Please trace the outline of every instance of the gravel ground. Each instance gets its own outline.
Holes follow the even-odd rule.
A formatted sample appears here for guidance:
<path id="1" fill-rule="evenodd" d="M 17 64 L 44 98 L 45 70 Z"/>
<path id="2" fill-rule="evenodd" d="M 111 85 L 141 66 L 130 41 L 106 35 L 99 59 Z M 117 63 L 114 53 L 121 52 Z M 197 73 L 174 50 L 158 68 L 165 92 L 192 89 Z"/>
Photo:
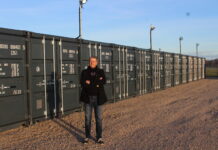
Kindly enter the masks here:
<path id="1" fill-rule="evenodd" d="M 148 94 L 111 104 L 104 105 L 103 120 L 103 136 L 105 141 L 105 145 L 99 145 L 94 142 L 95 132 L 94 117 L 93 120 L 92 130 L 93 140 L 87 145 L 83 145 L 81 142 L 84 136 L 84 116 L 83 112 L 77 112 L 60 119 L 50 120 L 38 123 L 30 127 L 21 127 L 3 132 L 0 133 L 0 150 L 6 149 L 9 150 L 19 149 L 26 150 L 32 149 L 43 150 L 81 150 L 85 149 L 89 150 L 93 150 L 97 149 L 102 150 L 218 150 L 218 80 L 214 79 L 206 79 L 186 84 L 180 85 L 176 87 L 153 93 Z"/>

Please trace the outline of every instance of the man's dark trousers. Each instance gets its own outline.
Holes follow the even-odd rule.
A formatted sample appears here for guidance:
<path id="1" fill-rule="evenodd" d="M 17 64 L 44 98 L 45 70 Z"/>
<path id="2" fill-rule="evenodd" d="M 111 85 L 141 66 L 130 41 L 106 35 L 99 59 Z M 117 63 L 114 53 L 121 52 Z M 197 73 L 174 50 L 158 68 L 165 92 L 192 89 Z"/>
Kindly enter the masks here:
<path id="1" fill-rule="evenodd" d="M 90 100 L 90 103 L 85 103 L 85 127 L 86 137 L 89 138 L 91 137 L 90 133 L 91 129 L 91 125 L 92 111 L 94 107 L 95 118 L 96 122 L 96 137 L 97 139 L 102 138 L 102 106 L 97 104 L 97 96 L 89 96 Z"/>

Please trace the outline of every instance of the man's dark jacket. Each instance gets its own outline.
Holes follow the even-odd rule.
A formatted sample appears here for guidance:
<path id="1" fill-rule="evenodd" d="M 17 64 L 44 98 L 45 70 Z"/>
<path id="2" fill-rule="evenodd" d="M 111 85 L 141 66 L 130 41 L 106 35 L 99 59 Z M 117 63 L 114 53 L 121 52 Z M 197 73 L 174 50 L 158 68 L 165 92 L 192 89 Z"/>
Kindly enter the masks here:
<path id="1" fill-rule="evenodd" d="M 104 86 L 104 85 L 106 82 L 106 78 L 103 69 L 98 68 L 98 66 L 97 65 L 95 69 L 96 73 L 96 78 L 93 84 L 91 81 L 91 84 L 86 84 L 86 80 L 90 80 L 91 79 L 90 75 L 91 70 L 92 70 L 90 66 L 88 66 L 88 68 L 82 71 L 80 78 L 80 82 L 82 89 L 80 97 L 80 101 L 84 102 L 85 103 L 89 103 L 89 95 L 88 95 L 90 88 L 93 88 L 93 86 L 97 87 L 98 91 L 97 97 L 98 105 L 102 105 L 103 104 L 107 101 L 107 97 L 105 93 Z M 100 77 L 102 77 L 102 80 L 100 80 Z"/>

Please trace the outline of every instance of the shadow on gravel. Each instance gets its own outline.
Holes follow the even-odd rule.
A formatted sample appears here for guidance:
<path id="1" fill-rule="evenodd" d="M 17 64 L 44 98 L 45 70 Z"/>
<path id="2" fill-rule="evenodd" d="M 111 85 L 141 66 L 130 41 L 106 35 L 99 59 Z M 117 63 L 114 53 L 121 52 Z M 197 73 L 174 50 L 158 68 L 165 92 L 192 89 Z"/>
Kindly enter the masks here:
<path id="1" fill-rule="evenodd" d="M 205 77 L 205 79 L 218 80 L 218 77 Z"/>
<path id="2" fill-rule="evenodd" d="M 175 126 L 177 126 L 185 124 L 191 121 L 197 117 L 195 116 L 189 118 L 183 117 L 178 119 L 170 123 L 170 125 Z"/>
<path id="3" fill-rule="evenodd" d="M 218 121 L 218 109 L 214 109 L 207 112 L 207 114 L 209 114 L 213 120 L 214 120 Z"/>
<path id="4" fill-rule="evenodd" d="M 63 128 L 74 136 L 76 137 L 76 138 L 79 142 L 83 142 L 84 136 L 85 138 L 85 133 L 81 130 L 75 127 L 66 121 L 60 118 L 56 118 L 52 120 L 61 127 Z M 94 140 L 94 137 L 92 137 L 90 138 Z"/>

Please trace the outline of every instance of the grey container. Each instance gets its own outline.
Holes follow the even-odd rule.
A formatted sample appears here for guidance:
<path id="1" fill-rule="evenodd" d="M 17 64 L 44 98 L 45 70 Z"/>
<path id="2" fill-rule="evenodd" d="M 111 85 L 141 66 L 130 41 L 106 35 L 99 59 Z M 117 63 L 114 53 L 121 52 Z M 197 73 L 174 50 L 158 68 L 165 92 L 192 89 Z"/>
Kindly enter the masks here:
<path id="1" fill-rule="evenodd" d="M 202 63 L 201 58 L 197 58 L 198 64 L 198 70 L 197 75 L 198 73 L 197 77 L 198 75 L 198 79 L 199 81 L 202 77 L 201 73 L 202 74 L 201 70 L 202 72 Z"/>
<path id="2" fill-rule="evenodd" d="M 160 59 L 159 57 L 160 61 L 160 89 L 165 89 L 165 83 L 164 79 L 165 81 L 165 76 L 164 63 L 164 52 L 161 52 L 160 55 Z"/>
<path id="3" fill-rule="evenodd" d="M 145 91 L 150 92 L 154 91 L 153 90 L 152 86 L 153 88 L 153 80 L 152 75 L 153 77 L 152 72 L 153 70 L 151 69 L 153 68 L 152 65 L 152 51 L 148 50 L 146 52 L 146 67 L 147 65 L 146 70 L 146 86 L 147 90 Z"/>
<path id="4" fill-rule="evenodd" d="M 141 95 L 147 93 L 147 63 L 146 59 L 147 59 L 146 51 L 142 49 L 137 49 L 136 52 L 136 65 L 135 63 L 136 67 L 134 68 L 136 68 L 135 73 L 136 71 L 136 95 Z"/>
<path id="5" fill-rule="evenodd" d="M 173 80 L 174 82 L 173 75 L 173 55 L 170 53 L 164 53 L 164 62 L 165 66 L 164 64 L 165 76 L 165 88 L 168 88 L 173 86 Z"/>
<path id="6" fill-rule="evenodd" d="M 26 60 L 25 62 L 26 54 L 26 43 L 25 32 L 20 31 L 10 30 L 0 28 L 0 131 L 12 128 L 22 124 L 28 124 L 29 115 L 28 112 L 27 89 L 26 84 Z"/>
<path id="7" fill-rule="evenodd" d="M 110 62 L 112 61 L 113 47 L 111 44 L 109 44 L 98 42 L 85 40 L 81 40 L 80 59 L 82 61 L 88 61 L 91 56 L 95 56 L 98 57 L 99 61 L 99 62 L 104 61 Z"/>
<path id="8" fill-rule="evenodd" d="M 179 84 L 182 84 L 182 55 L 180 53 L 179 58 Z"/>
<path id="9" fill-rule="evenodd" d="M 206 78 L 205 77 L 205 58 L 202 58 L 201 61 L 202 61 L 201 64 L 202 66 L 201 71 L 202 79 Z"/>
<path id="10" fill-rule="evenodd" d="M 55 50 L 56 43 L 53 41 L 53 37 L 34 33 L 29 33 L 28 36 L 29 43 L 28 48 L 29 55 L 28 58 L 30 69 L 28 73 L 28 85 L 30 92 L 29 97 L 28 97 L 31 103 L 30 110 L 31 117 L 31 122 L 35 122 L 40 120 L 49 118 L 52 115 L 56 113 L 56 109 L 55 106 L 56 102 L 55 83 L 55 73 L 56 67 L 54 59 L 56 57 Z"/>
<path id="11" fill-rule="evenodd" d="M 193 69 L 194 71 L 193 66 L 193 57 L 192 56 L 188 56 L 188 69 L 187 67 L 188 71 L 187 70 L 188 78 L 188 82 L 194 81 L 193 80 Z"/>
<path id="12" fill-rule="evenodd" d="M 174 66 L 173 64 L 174 68 L 174 85 L 176 85 L 180 84 L 180 61 L 179 54 L 174 54 Z"/>
<path id="13" fill-rule="evenodd" d="M 187 70 L 188 66 L 188 61 L 187 56 L 182 56 L 181 60 L 182 58 L 181 62 L 182 60 L 182 71 L 181 69 L 182 73 L 182 83 L 187 83 L 187 78 L 188 80 L 187 74 L 188 68 Z"/>
<path id="14" fill-rule="evenodd" d="M 15 126 L 22 124 L 28 124 L 57 116 L 61 117 L 81 108 L 79 97 L 81 93 L 81 86 L 79 83 L 81 71 L 87 67 L 90 56 L 97 56 L 99 60 L 99 67 L 104 69 L 107 80 L 106 82 L 105 89 L 109 102 L 113 102 L 135 96 L 174 86 L 183 83 L 190 82 L 197 79 L 204 78 L 205 63 L 205 59 L 189 56 L 175 54 L 150 50 L 141 49 L 133 47 L 100 42 L 94 41 L 82 40 L 28 32 L 0 29 L 0 85 L 0 131 Z"/>
<path id="15" fill-rule="evenodd" d="M 65 115 L 77 110 L 80 110 L 81 106 L 80 101 L 79 103 L 80 91 L 80 85 L 79 81 L 80 77 L 80 55 L 80 46 L 81 46 L 77 39 L 67 38 L 58 37 L 57 42 L 57 49 L 56 56 L 57 75 L 56 79 L 58 84 L 58 89 L 56 92 L 57 102 L 56 106 L 57 108 L 58 114 Z"/>
<path id="16" fill-rule="evenodd" d="M 115 44 L 113 51 L 113 68 L 114 86 L 114 98 L 117 100 L 119 100 L 130 97 L 135 96 L 136 94 L 135 89 L 136 91 L 136 75 L 135 56 L 135 52 L 133 47 L 127 47 L 116 45 Z"/>
<path id="17" fill-rule="evenodd" d="M 34 122 L 56 116 L 61 115 L 67 114 L 69 112 L 81 107 L 79 103 L 79 83 L 78 58 L 79 44 L 75 40 L 66 38 L 61 38 L 52 36 L 33 33 L 29 35 L 30 44 L 29 45 L 29 60 L 31 68 L 29 72 L 29 82 L 30 94 L 29 98 L 32 104 L 31 109 L 31 114 L 33 123 Z"/>
<path id="18" fill-rule="evenodd" d="M 153 91 L 155 91 L 160 90 L 161 84 L 160 80 L 161 78 L 161 69 L 160 56 L 160 52 L 154 51 L 152 51 L 152 87 Z"/>
<path id="19" fill-rule="evenodd" d="M 196 57 L 193 57 L 193 80 L 195 81 L 199 78 L 197 77 L 198 75 L 198 62 Z"/>

